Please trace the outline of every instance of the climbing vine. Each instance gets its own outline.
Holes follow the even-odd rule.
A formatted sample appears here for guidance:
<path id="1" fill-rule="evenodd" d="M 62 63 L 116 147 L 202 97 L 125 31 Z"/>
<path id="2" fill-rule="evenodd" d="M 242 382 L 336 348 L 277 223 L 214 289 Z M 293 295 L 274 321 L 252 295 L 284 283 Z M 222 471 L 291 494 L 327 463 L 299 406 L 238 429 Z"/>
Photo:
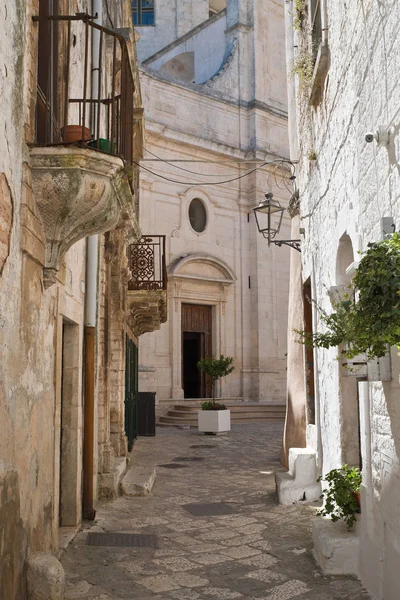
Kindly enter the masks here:
<path id="1" fill-rule="evenodd" d="M 328 348 L 342 346 L 339 358 L 351 358 L 365 353 L 368 361 L 385 355 L 389 346 L 396 345 L 400 350 L 400 235 L 396 233 L 384 241 L 369 244 L 368 250 L 363 254 L 351 287 L 341 299 L 333 302 L 333 312 L 329 314 L 319 308 L 321 319 L 325 326 L 325 332 L 310 333 L 303 331 L 297 331 L 300 337 L 298 341 L 310 347 Z"/>

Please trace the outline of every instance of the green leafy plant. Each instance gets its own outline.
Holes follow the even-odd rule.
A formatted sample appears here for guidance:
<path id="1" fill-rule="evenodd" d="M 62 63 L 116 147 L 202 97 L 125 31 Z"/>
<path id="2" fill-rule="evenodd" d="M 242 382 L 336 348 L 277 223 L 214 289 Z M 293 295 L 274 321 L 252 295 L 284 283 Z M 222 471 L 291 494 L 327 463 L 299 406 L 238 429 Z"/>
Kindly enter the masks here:
<path id="1" fill-rule="evenodd" d="M 234 369 L 232 357 L 226 357 L 222 354 L 219 359 L 215 358 L 214 357 L 200 360 L 197 364 L 198 369 L 202 371 L 212 379 L 212 401 L 202 403 L 202 410 L 224 410 L 215 408 L 217 405 L 215 401 L 215 393 L 216 381 L 230 374 Z"/>
<path id="2" fill-rule="evenodd" d="M 303 50 L 298 53 L 295 59 L 290 74 L 291 78 L 292 76 L 297 75 L 300 83 L 300 87 L 304 87 L 311 83 L 313 75 L 314 69 L 314 58 L 313 53 L 307 50 Z"/>
<path id="3" fill-rule="evenodd" d="M 350 467 L 346 464 L 340 468 L 331 470 L 323 477 L 318 478 L 317 482 L 324 481 L 328 482 L 328 488 L 324 490 L 321 497 L 324 498 L 324 507 L 317 513 L 322 516 L 329 516 L 334 523 L 342 518 L 345 522 L 349 531 L 352 528 L 356 520 L 356 515 L 359 511 L 359 505 L 357 497 L 362 481 L 362 476 L 358 468 Z"/>
<path id="4" fill-rule="evenodd" d="M 206 401 L 202 403 L 201 404 L 201 409 L 204 410 L 226 410 L 226 405 L 219 403 L 211 401 Z"/>
<path id="5" fill-rule="evenodd" d="M 310 347 L 328 348 L 342 345 L 339 358 L 351 359 L 360 354 L 365 354 L 368 361 L 387 354 L 388 346 L 396 345 L 400 349 L 400 235 L 395 233 L 389 239 L 369 244 L 368 250 L 363 255 L 352 283 L 352 287 L 343 299 L 333 302 L 333 312 L 329 314 L 319 308 L 322 321 L 325 326 L 325 332 L 312 333 L 303 331 L 297 331 L 300 337 L 298 341 Z"/>
<path id="6" fill-rule="evenodd" d="M 310 150 L 308 153 L 307 157 L 309 161 L 316 161 L 317 159 L 317 154 L 315 150 Z"/>
<path id="7" fill-rule="evenodd" d="M 298 31 L 302 29 L 304 20 L 306 16 L 307 6 L 306 0 L 295 0 L 293 5 L 294 9 L 293 18 L 293 29 Z"/>

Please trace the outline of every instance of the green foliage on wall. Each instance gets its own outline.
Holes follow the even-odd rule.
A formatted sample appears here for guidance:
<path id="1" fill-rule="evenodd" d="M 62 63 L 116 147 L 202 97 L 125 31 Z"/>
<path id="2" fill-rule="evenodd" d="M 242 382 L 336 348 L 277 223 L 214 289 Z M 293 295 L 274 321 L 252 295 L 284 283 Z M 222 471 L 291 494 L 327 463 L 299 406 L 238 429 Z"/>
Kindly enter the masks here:
<path id="1" fill-rule="evenodd" d="M 371 244 L 361 260 L 349 291 L 345 298 L 333 303 L 334 310 L 331 314 L 319 309 L 326 332 L 309 333 L 302 331 L 296 331 L 300 336 L 299 341 L 310 347 L 327 348 L 343 345 L 339 358 L 351 358 L 365 353 L 368 361 L 385 355 L 390 345 L 400 347 L 400 235 L 395 233 L 389 239 Z"/>

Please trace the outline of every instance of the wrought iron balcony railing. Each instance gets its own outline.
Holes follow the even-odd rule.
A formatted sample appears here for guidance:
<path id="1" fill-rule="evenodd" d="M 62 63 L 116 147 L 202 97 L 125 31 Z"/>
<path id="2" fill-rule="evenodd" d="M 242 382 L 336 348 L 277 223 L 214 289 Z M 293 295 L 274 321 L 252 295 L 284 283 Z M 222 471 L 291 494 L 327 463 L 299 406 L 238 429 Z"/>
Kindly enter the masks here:
<path id="1" fill-rule="evenodd" d="M 90 15 L 80 13 L 74 16 L 53 16 L 45 14 L 34 18 L 39 24 L 38 61 L 38 89 L 36 111 L 36 144 L 40 146 L 78 144 L 103 152 L 120 156 L 127 164 L 132 164 L 134 157 L 134 79 L 125 38 L 116 32 L 96 24 Z"/>
<path id="2" fill-rule="evenodd" d="M 131 244 L 129 248 L 129 267 L 132 273 L 132 278 L 127 285 L 129 290 L 167 290 L 167 277 L 165 255 L 165 235 L 149 235 L 143 237 L 136 243 Z"/>

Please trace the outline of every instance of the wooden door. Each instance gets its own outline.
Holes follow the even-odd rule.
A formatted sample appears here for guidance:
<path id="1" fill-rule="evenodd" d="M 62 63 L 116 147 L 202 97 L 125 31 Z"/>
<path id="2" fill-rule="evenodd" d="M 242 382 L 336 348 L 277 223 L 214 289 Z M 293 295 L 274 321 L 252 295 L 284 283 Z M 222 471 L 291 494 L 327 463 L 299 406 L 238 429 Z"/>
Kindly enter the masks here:
<path id="1" fill-rule="evenodd" d="M 188 334 L 197 334 L 199 346 L 199 353 L 196 359 L 208 358 L 212 356 L 212 306 L 188 304 L 182 304 L 182 386 L 185 391 L 185 365 L 187 369 L 187 356 L 185 362 L 185 341 L 190 337 Z M 207 398 L 212 397 L 212 380 L 201 372 L 199 380 L 199 390 L 195 397 Z"/>

